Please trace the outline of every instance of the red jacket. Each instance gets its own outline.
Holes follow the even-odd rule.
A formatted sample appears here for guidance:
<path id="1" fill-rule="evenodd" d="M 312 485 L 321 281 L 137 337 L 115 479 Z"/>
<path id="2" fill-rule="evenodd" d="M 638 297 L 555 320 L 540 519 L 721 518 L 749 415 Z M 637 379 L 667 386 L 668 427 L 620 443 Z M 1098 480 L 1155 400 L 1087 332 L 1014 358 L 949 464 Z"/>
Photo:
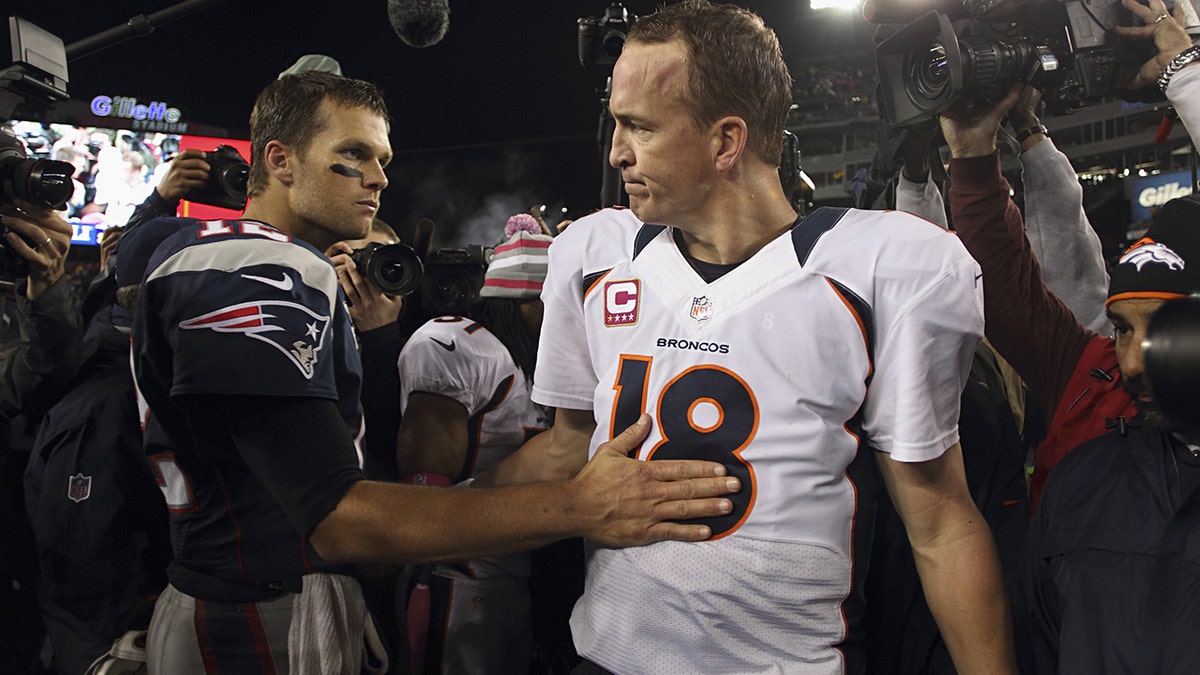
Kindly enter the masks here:
<path id="1" fill-rule="evenodd" d="M 1012 365 L 1047 411 L 1054 411 L 1046 440 L 1036 449 L 1030 509 L 1035 505 L 1048 473 L 1065 454 L 1081 443 L 1104 434 L 1110 421 L 1119 417 L 1132 418 L 1136 412 L 1131 397 L 1121 389 L 1113 340 L 1085 328 L 1059 298 L 1049 291 L 1042 280 L 1040 266 L 1025 237 L 1021 213 L 1010 197 L 1010 186 L 1001 174 L 998 154 L 983 157 L 952 160 L 950 201 L 953 224 L 965 246 L 982 268 L 985 308 L 985 334 L 998 353 Z"/>

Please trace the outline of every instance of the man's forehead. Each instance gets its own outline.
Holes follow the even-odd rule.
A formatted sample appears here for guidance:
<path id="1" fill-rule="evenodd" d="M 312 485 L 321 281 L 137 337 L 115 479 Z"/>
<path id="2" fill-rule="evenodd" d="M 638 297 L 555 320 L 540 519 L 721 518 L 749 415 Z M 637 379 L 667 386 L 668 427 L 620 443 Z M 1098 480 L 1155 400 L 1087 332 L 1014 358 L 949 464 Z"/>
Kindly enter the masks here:
<path id="1" fill-rule="evenodd" d="M 384 148 L 390 152 L 389 127 L 386 119 L 380 114 L 368 108 L 341 105 L 326 99 L 317 113 L 323 116 L 321 129 L 317 134 L 334 134 L 338 140 L 355 140 Z"/>
<path id="2" fill-rule="evenodd" d="M 1147 319 L 1164 304 L 1165 300 L 1154 298 L 1131 298 L 1114 301 L 1107 306 L 1106 312 L 1110 318 L 1116 318 L 1124 320 Z"/>
<path id="3" fill-rule="evenodd" d="M 665 96 L 678 94 L 686 76 L 686 60 L 683 43 L 676 41 L 661 43 L 633 43 L 626 46 L 614 67 L 614 96 L 620 86 L 646 88 Z"/>

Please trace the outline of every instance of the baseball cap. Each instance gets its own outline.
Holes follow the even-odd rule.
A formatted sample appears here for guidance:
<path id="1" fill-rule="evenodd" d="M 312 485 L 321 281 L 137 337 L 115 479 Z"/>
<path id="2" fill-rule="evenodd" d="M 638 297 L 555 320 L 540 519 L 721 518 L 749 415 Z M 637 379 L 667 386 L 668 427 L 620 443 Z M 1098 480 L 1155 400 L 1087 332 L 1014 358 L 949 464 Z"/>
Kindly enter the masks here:
<path id="1" fill-rule="evenodd" d="M 289 75 L 294 75 L 311 70 L 333 73 L 337 75 L 342 75 L 342 73 L 339 62 L 331 56 L 319 54 L 308 54 L 299 57 L 295 63 L 285 70 L 280 73 L 277 79 Z"/>
<path id="2" fill-rule="evenodd" d="M 496 246 L 486 272 L 480 294 L 481 298 L 537 299 L 540 295 L 547 272 L 548 249 L 554 238 L 542 233 L 540 226 L 530 214 L 522 213 L 509 218 L 506 224 L 505 233 L 508 238 L 504 243 Z"/>
<path id="3" fill-rule="evenodd" d="M 1193 194 L 1170 200 L 1160 208 L 1146 234 L 1126 250 L 1112 270 L 1107 305 L 1120 300 L 1133 299 L 1168 299 L 1186 296 L 1200 291 L 1200 195 Z"/>

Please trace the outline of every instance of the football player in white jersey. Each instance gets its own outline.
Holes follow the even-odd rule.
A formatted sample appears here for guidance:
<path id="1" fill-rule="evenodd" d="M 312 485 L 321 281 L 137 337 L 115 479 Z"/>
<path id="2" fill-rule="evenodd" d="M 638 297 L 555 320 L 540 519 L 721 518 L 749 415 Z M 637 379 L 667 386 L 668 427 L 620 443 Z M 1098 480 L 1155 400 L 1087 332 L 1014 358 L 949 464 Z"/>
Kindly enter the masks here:
<path id="1" fill-rule="evenodd" d="M 495 248 L 470 318 L 446 315 L 428 321 L 409 338 L 399 356 L 401 421 L 396 454 L 405 481 L 428 485 L 455 485 L 488 471 L 550 425 L 546 410 L 529 399 L 542 314 L 540 296 L 545 277 L 551 237 L 543 234 L 531 214 L 517 214 L 506 225 L 507 240 Z M 493 674 L 529 672 L 532 642 L 529 553 L 518 553 L 436 565 L 430 579 L 431 609 L 422 672 Z"/>
<path id="2" fill-rule="evenodd" d="M 776 170 L 792 84 L 776 38 L 757 16 L 734 6 L 688 0 L 636 21 L 614 68 L 610 109 L 616 123 L 609 163 L 620 169 L 633 211 L 607 210 L 573 223 L 554 244 L 543 297 L 546 313 L 532 398 L 558 410 L 553 429 L 526 448 L 572 452 L 576 466 L 637 416 L 650 412 L 655 428 L 632 454 L 644 460 L 690 457 L 722 461 L 743 483 L 729 515 L 706 519 L 714 536 L 702 543 L 661 543 L 638 549 L 591 548 L 586 589 L 571 618 L 576 647 L 590 662 L 582 672 L 862 672 L 861 645 L 856 645 L 855 541 L 869 532 L 868 466 L 874 461 L 907 527 L 930 606 L 960 673 L 1014 672 L 1010 623 L 994 543 L 966 488 L 957 429 L 959 398 L 983 327 L 978 267 L 952 235 L 910 214 L 823 209 L 800 221 L 781 188 Z"/>

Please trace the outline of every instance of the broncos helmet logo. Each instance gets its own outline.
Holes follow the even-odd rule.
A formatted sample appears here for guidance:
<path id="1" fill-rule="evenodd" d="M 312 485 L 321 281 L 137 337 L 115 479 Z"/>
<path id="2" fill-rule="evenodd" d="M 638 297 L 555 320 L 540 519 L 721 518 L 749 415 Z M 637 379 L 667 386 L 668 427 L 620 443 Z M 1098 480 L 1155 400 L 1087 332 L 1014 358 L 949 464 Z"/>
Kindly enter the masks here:
<path id="1" fill-rule="evenodd" d="M 1139 273 L 1143 266 L 1149 263 L 1165 264 L 1170 269 L 1181 271 L 1185 268 L 1185 262 L 1183 258 L 1167 246 L 1148 239 L 1143 239 L 1125 252 L 1117 264 L 1133 264 Z"/>
<path id="2" fill-rule="evenodd" d="M 323 347 L 329 323 L 329 317 L 320 315 L 300 304 L 287 301 L 251 301 L 222 308 L 179 323 L 180 329 L 207 329 L 224 333 L 241 333 L 271 345 L 287 356 L 307 380 L 312 378 L 319 351 Z"/>

